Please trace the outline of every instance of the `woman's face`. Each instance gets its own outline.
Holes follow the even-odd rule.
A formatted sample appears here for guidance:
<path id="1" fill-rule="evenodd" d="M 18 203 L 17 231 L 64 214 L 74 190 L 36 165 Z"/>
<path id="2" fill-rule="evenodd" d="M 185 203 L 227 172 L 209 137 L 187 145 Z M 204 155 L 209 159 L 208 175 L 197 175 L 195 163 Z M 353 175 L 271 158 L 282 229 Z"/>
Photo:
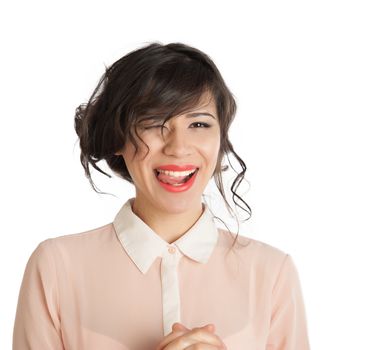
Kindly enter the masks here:
<path id="1" fill-rule="evenodd" d="M 146 146 L 139 140 L 137 140 L 139 150 L 134 158 L 135 149 L 133 143 L 128 143 L 120 153 L 115 154 L 122 155 L 124 159 L 135 186 L 136 192 L 136 201 L 140 203 L 142 207 L 155 207 L 162 211 L 174 214 L 184 212 L 193 208 L 200 206 L 202 194 L 212 176 L 216 166 L 220 145 L 220 129 L 215 102 L 209 95 L 204 95 L 199 105 L 191 111 L 172 118 L 164 124 L 163 138 L 161 132 L 161 122 L 144 121 L 138 128 L 138 133 L 149 148 L 148 155 Z M 155 169 L 165 165 L 194 165 L 198 170 L 192 185 L 185 190 L 179 191 L 162 184 L 156 175 Z M 188 113 L 201 114 L 193 117 L 188 117 Z M 201 113 L 209 113 L 209 115 Z"/>

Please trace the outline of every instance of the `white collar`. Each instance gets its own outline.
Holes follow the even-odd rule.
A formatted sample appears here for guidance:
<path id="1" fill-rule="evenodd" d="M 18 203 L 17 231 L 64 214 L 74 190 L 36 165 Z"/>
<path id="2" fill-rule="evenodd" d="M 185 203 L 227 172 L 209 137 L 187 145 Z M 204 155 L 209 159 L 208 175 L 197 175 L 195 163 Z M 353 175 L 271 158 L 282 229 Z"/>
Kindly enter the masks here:
<path id="1" fill-rule="evenodd" d="M 200 263 L 206 263 L 211 255 L 218 239 L 218 230 L 213 220 L 213 216 L 210 212 L 208 206 L 202 202 L 204 210 L 203 213 L 192 227 L 178 239 L 171 244 L 164 240 L 157 234 L 141 219 L 132 211 L 132 205 L 134 198 L 130 198 L 123 205 L 115 217 L 113 223 L 117 236 L 123 247 L 129 256 L 142 273 L 145 274 L 158 256 L 163 256 L 163 252 L 171 246 L 176 246 L 180 252 L 192 259 Z"/>

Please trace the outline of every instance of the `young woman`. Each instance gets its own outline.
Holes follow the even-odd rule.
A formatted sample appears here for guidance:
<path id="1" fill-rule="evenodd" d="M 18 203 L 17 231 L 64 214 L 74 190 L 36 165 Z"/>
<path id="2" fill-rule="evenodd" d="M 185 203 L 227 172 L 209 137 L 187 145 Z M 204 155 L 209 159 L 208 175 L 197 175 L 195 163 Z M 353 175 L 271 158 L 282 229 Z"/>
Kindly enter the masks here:
<path id="1" fill-rule="evenodd" d="M 251 213 L 250 208 L 236 192 L 246 170 L 245 163 L 235 152 L 228 136 L 228 131 L 236 113 L 236 103 L 214 63 L 204 52 L 181 43 L 152 43 L 126 54 L 107 69 L 88 102 L 76 109 L 75 128 L 80 140 L 81 162 L 92 187 L 96 190 L 90 175 L 89 165 L 110 177 L 95 164 L 104 159 L 112 171 L 135 186 L 135 196 L 125 202 L 111 223 L 93 230 L 47 239 L 39 244 L 28 261 L 20 290 L 13 335 L 13 350 L 29 349 L 102 350 L 169 350 L 196 349 L 309 350 L 305 311 L 298 273 L 291 256 L 268 244 L 237 234 L 234 240 L 230 231 L 218 228 L 214 221 L 215 217 L 203 199 L 203 193 L 212 176 L 227 207 L 231 209 L 226 199 L 222 181 L 223 159 L 231 153 L 242 167 L 231 188 L 233 199 L 238 198 Z"/>

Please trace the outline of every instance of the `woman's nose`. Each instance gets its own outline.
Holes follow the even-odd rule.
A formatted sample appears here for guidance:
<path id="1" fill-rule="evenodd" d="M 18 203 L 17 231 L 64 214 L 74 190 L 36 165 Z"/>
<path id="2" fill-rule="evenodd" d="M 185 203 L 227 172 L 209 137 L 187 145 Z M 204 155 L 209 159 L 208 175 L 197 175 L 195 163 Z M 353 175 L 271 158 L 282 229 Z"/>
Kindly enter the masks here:
<path id="1" fill-rule="evenodd" d="M 166 138 L 165 136 L 164 152 L 168 155 L 180 156 L 184 156 L 190 154 L 191 154 L 191 147 L 192 149 L 191 141 L 189 136 L 185 134 L 185 132 L 181 130 L 173 130 L 169 132 L 168 132 Z"/>

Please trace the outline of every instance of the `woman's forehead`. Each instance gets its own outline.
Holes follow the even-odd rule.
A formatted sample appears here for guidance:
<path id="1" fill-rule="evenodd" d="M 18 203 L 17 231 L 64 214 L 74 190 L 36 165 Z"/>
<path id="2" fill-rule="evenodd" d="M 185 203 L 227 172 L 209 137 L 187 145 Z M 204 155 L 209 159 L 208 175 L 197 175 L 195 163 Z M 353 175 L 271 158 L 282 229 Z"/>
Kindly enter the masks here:
<path id="1" fill-rule="evenodd" d="M 167 117 L 176 117 L 193 112 L 200 111 L 206 111 L 212 114 L 217 117 L 217 113 L 215 99 L 213 95 L 209 93 L 203 93 L 196 102 L 191 101 L 188 103 L 174 107 L 159 106 L 147 107 L 146 110 L 138 113 L 135 119 L 136 122 L 140 122 L 145 120 L 154 119 L 164 119 Z"/>

